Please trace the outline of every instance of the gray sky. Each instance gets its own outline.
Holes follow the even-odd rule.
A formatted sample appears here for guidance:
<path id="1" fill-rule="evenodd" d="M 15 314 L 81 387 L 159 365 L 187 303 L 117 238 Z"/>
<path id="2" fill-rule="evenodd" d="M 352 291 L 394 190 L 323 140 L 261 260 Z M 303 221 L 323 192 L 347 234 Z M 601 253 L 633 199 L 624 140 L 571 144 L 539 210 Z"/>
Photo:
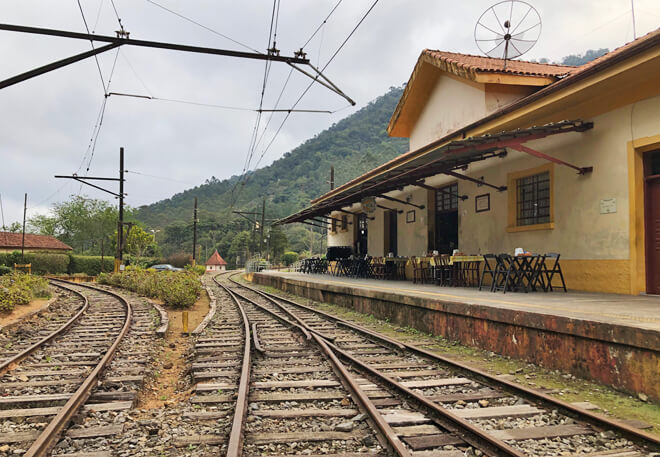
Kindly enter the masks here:
<path id="1" fill-rule="evenodd" d="M 136 206 L 161 200 L 214 176 L 220 179 L 242 172 L 257 114 L 249 111 L 233 111 L 172 102 L 111 96 L 107 101 L 103 123 L 92 160 L 89 145 L 105 94 L 94 59 L 89 59 L 0 91 L 0 188 L 6 225 L 22 218 L 23 193 L 28 192 L 28 217 L 47 210 L 50 205 L 80 191 L 80 184 L 52 178 L 54 174 L 84 174 L 89 163 L 89 175 L 116 176 L 119 146 L 126 148 L 126 169 L 143 174 L 127 174 L 127 203 Z M 252 160 L 251 169 L 262 155 L 260 168 L 380 95 L 407 80 L 422 48 L 479 54 L 473 39 L 474 26 L 481 13 L 496 0 L 381 0 L 324 73 L 358 104 L 350 109 L 344 99 L 320 86 L 311 89 L 298 108 L 340 110 L 334 114 L 292 114 L 269 149 L 265 149 L 285 115 L 274 115 Z M 110 91 L 252 109 L 258 107 L 265 62 L 151 49 L 125 47 L 100 55 L 99 61 L 106 84 L 117 55 Z M 630 0 L 532 0 L 544 23 L 538 44 L 523 59 L 547 57 L 553 60 L 592 48 L 615 48 L 633 39 Z M 189 1 L 155 0 L 160 4 L 262 52 L 267 48 L 272 1 Z M 133 38 L 242 50 L 241 46 L 178 17 L 145 0 L 113 0 L 120 17 Z M 0 31 L 0 80 L 91 48 L 89 42 Z M 85 32 L 77 0 L 2 0 L 0 22 Z M 281 0 L 276 46 L 287 56 L 302 46 L 338 0 Z M 374 0 L 345 0 L 314 39 L 305 48 L 314 65 L 323 66 Z M 99 34 L 112 35 L 119 27 L 110 0 L 80 0 L 90 29 Z M 656 0 L 635 0 L 637 37 L 660 26 L 660 2 Z M 285 64 L 272 63 L 263 106 L 272 109 L 290 70 Z M 305 76 L 293 73 L 278 107 L 289 108 L 309 83 Z M 102 192 L 87 188 L 82 193 L 104 199 Z M 260 136 L 270 115 L 262 117 Z"/>

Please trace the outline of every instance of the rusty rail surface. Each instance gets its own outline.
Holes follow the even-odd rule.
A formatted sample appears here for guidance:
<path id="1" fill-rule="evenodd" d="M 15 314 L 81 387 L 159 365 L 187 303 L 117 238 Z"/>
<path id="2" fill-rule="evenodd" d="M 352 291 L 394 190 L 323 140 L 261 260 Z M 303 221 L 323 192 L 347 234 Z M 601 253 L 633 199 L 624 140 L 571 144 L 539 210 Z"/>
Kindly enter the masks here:
<path id="1" fill-rule="evenodd" d="M 513 382 L 498 378 L 486 372 L 449 358 L 431 352 L 407 343 L 391 340 L 397 343 L 395 347 L 402 347 L 412 352 L 448 365 L 464 373 L 478 378 L 489 384 L 498 386 L 506 390 L 515 392 L 519 395 L 532 400 L 532 403 L 549 405 L 562 410 L 570 416 L 577 417 L 585 422 L 597 427 L 604 427 L 614 430 L 629 439 L 640 440 L 657 448 L 660 447 L 660 439 L 653 435 L 613 419 L 593 413 L 584 409 Z M 251 287 L 237 282 L 231 278 L 236 284 L 261 295 L 271 298 L 274 304 L 278 300 L 320 315 L 340 324 L 351 328 L 365 335 L 372 336 L 377 333 L 324 312 L 268 292 L 259 291 Z M 391 339 L 379 334 L 380 341 L 386 341 Z M 386 376 L 380 372 L 374 376 Z M 287 309 L 279 305 L 283 311 Z M 368 367 L 369 370 L 377 371 Z"/>
<path id="2" fill-rule="evenodd" d="M 392 451 L 399 457 L 411 457 L 410 452 L 405 448 L 389 425 L 378 412 L 376 407 L 366 394 L 355 381 L 346 368 L 337 358 L 325 341 L 317 332 L 311 331 L 304 326 L 288 320 L 259 304 L 253 300 L 235 291 L 235 295 L 248 302 L 268 314 L 284 324 L 297 329 L 305 336 L 309 335 L 321 349 L 324 354 L 335 370 L 335 372 L 347 390 L 351 393 L 352 397 L 358 405 L 368 416 L 375 429 L 379 432 L 376 435 L 384 446 Z M 285 313 L 291 316 L 291 314 L 285 311 Z"/>
<path id="3" fill-rule="evenodd" d="M 52 279 L 50 281 L 53 285 L 74 293 L 81 297 L 84 301 L 82 308 L 70 319 L 59 328 L 37 342 L 10 358 L 1 363 L 0 364 L 0 376 L 6 372 L 9 371 L 10 365 L 18 363 L 57 336 L 65 332 L 81 317 L 88 308 L 88 301 L 86 297 L 79 292 L 62 285 L 54 283 Z"/>
<path id="4" fill-rule="evenodd" d="M 570 416 L 576 416 L 588 423 L 597 427 L 607 427 L 615 430 L 628 438 L 642 440 L 654 446 L 660 446 L 660 438 L 616 420 L 596 414 L 541 392 L 526 387 L 515 382 L 499 378 L 477 368 L 471 367 L 461 362 L 426 350 L 404 342 L 396 342 L 406 349 L 423 356 L 433 359 L 451 366 L 462 372 L 475 376 L 490 384 L 494 384 L 509 391 L 513 391 L 522 396 L 533 399 L 533 403 L 550 405 L 568 412 Z M 375 332 L 331 315 L 320 310 L 299 303 L 269 292 L 257 291 L 276 300 L 282 301 L 320 315 L 346 326 L 366 335 L 373 335 Z M 258 292 L 251 287 L 238 283 L 241 286 Z M 380 339 L 390 339 L 381 334 Z"/>
<path id="5" fill-rule="evenodd" d="M 336 353 L 348 360 L 355 366 L 377 378 L 382 382 L 415 402 L 433 416 L 445 429 L 454 434 L 461 437 L 464 441 L 478 449 L 494 456 L 525 457 L 525 455 L 504 442 L 492 436 L 485 431 L 475 426 L 444 408 L 443 408 L 403 385 L 346 353 L 330 342 L 326 342 L 328 346 Z M 299 322 L 316 338 L 323 337 L 320 333 L 311 328 L 292 312 L 270 297 L 266 297 L 284 312 Z M 246 286 L 240 285 L 249 290 L 254 290 Z"/>
<path id="6" fill-rule="evenodd" d="M 214 282 L 226 292 L 233 300 L 237 306 L 241 314 L 245 333 L 244 338 L 244 350 L 241 373 L 238 390 L 236 404 L 226 454 L 227 457 L 239 457 L 242 452 L 242 442 L 247 408 L 249 388 L 251 365 L 251 348 L 250 323 L 242 305 L 233 292 L 217 281 L 217 277 L 223 275 L 220 274 L 213 277 Z"/>
<path id="7" fill-rule="evenodd" d="M 110 295 L 119 300 L 126 308 L 126 316 L 124 324 L 119 334 L 104 356 L 94 369 L 72 396 L 65 404 L 42 432 L 37 439 L 30 447 L 24 455 L 24 457 L 44 457 L 56 443 L 61 433 L 73 417 L 85 403 L 96 385 L 101 372 L 110 362 L 114 356 L 119 344 L 130 328 L 132 317 L 132 308 L 129 302 L 123 297 L 117 293 L 82 284 L 75 284 L 75 286 L 87 288 Z"/>

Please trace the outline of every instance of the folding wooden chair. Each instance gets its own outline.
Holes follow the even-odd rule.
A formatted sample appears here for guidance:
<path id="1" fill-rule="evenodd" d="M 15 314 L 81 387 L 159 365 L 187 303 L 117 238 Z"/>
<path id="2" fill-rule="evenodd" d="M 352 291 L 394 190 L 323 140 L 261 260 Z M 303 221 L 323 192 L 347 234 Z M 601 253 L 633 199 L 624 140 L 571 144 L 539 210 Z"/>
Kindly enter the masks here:
<path id="1" fill-rule="evenodd" d="M 493 291 L 495 283 L 495 275 L 498 264 L 497 256 L 494 254 L 483 254 L 484 261 L 484 265 L 479 282 L 478 289 L 481 290 L 484 282 L 485 277 L 488 273 L 491 277 L 490 290 Z"/>
<path id="2" fill-rule="evenodd" d="M 545 282 L 546 290 L 553 291 L 552 281 L 555 274 L 559 274 L 564 292 L 567 292 L 567 290 L 561 267 L 559 263 L 560 253 L 547 253 L 545 256 L 545 260 L 543 264 L 543 268 L 542 273 L 545 278 Z M 548 269 L 548 261 L 552 261 L 550 260 L 554 259 L 554 264 Z"/>

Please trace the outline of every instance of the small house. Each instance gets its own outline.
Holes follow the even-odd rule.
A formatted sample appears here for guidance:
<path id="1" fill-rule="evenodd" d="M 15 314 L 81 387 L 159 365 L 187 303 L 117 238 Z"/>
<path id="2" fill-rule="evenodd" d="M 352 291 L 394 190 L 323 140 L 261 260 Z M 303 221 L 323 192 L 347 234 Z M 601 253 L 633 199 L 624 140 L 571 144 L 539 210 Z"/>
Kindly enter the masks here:
<path id="1" fill-rule="evenodd" d="M 217 271 L 225 271 L 227 263 L 219 254 L 216 249 L 211 256 L 206 262 L 206 272 Z"/>

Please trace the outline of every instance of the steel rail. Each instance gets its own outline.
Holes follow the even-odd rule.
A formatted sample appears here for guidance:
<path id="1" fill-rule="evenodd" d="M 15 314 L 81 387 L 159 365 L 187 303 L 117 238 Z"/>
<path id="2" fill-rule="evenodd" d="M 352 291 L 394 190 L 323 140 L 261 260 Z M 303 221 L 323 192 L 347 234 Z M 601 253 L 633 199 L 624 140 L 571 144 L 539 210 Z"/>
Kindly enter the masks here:
<path id="1" fill-rule="evenodd" d="M 378 434 L 379 440 L 383 446 L 388 448 L 400 457 L 411 457 L 410 453 L 400 441 L 392 429 L 382 417 L 373 403 L 366 394 L 355 381 L 347 370 L 336 357 L 332 352 L 323 338 L 316 332 L 310 331 L 301 325 L 294 323 L 263 306 L 257 303 L 253 300 L 237 292 L 232 292 L 237 296 L 265 312 L 284 324 L 294 327 L 304 334 L 309 334 L 320 348 L 333 367 L 335 372 L 346 389 L 351 393 L 352 397 L 361 408 L 361 410 L 367 414 L 372 424 L 372 427 L 378 430 Z M 228 291 L 229 289 L 218 283 L 219 286 Z M 285 311 L 286 314 L 291 314 Z"/>
<path id="2" fill-rule="evenodd" d="M 365 332 L 370 336 L 390 345 L 400 350 L 404 350 L 405 346 L 399 342 L 388 337 L 358 326 L 352 323 L 326 313 L 322 313 L 326 318 L 331 320 L 334 322 L 357 331 Z M 306 308 L 306 307 L 277 296 L 277 295 L 262 291 L 238 282 L 232 277 L 228 278 L 233 283 L 260 295 L 270 301 L 279 300 L 284 301 L 293 305 L 299 306 Z M 324 336 L 327 340 L 334 341 L 335 337 Z M 307 308 L 312 312 L 313 308 Z"/>
<path id="3" fill-rule="evenodd" d="M 217 275 L 213 277 L 214 282 L 224 289 L 233 300 L 237 306 L 241 315 L 245 333 L 244 338 L 244 350 L 241 373 L 235 409 L 226 454 L 227 457 L 239 457 L 242 453 L 242 441 L 247 410 L 250 377 L 251 365 L 251 346 L 250 323 L 243 307 L 234 293 L 219 283 L 216 279 Z"/>
<path id="4" fill-rule="evenodd" d="M 254 346 L 257 351 L 263 355 L 265 352 L 259 341 L 257 331 L 257 323 L 253 323 L 252 326 L 252 334 Z"/>
<path id="5" fill-rule="evenodd" d="M 85 301 L 81 309 L 70 319 L 58 329 L 12 357 L 0 363 L 0 375 L 1 375 L 10 370 L 10 365 L 18 363 L 54 338 L 66 331 L 81 317 L 88 308 L 89 303 L 86 297 L 79 292 L 64 286 L 57 284 L 50 280 L 53 285 L 69 291 L 78 295 Z"/>
<path id="6" fill-rule="evenodd" d="M 126 308 L 126 316 L 124 324 L 119 334 L 104 356 L 94 369 L 72 396 L 65 404 L 42 432 L 34 443 L 30 447 L 24 455 L 24 457 L 45 457 L 58 440 L 61 433 L 73 417 L 85 403 L 89 397 L 92 390 L 96 387 L 98 379 L 102 371 L 110 362 L 113 358 L 120 343 L 130 328 L 132 319 L 132 308 L 129 302 L 122 296 L 117 293 L 82 284 L 75 284 L 76 286 L 87 288 L 110 295 L 119 300 Z M 65 281 L 61 281 L 70 284 L 74 284 Z"/>
<path id="7" fill-rule="evenodd" d="M 289 300 L 270 293 L 264 292 L 252 287 L 239 283 L 231 277 L 229 279 L 236 284 L 241 286 L 258 294 L 269 300 L 280 300 L 321 314 L 328 319 L 334 322 L 357 331 L 368 334 L 368 335 L 385 343 L 391 345 L 400 350 L 404 350 L 405 346 L 401 343 L 388 337 L 358 326 L 350 322 L 323 312 L 301 305 Z M 335 339 L 328 337 L 328 339 L 333 340 Z"/>
<path id="8" fill-rule="evenodd" d="M 515 382 L 499 378 L 486 372 L 455 360 L 431 352 L 408 343 L 401 342 L 400 345 L 404 348 L 417 354 L 448 365 L 470 376 L 475 376 L 487 384 L 494 385 L 507 391 L 513 392 L 530 400 L 538 405 L 544 405 L 563 410 L 569 416 L 576 417 L 596 427 L 604 427 L 615 431 L 630 439 L 643 441 L 655 448 L 660 448 L 660 438 L 611 418 L 599 415 L 546 394 L 524 386 Z M 320 315 L 344 325 L 366 335 L 373 336 L 375 332 L 352 323 L 348 322 L 324 312 L 268 292 L 262 292 L 263 294 Z M 250 286 L 239 284 L 243 287 L 253 290 Z M 380 339 L 387 338 L 381 335 Z"/>
<path id="9" fill-rule="evenodd" d="M 339 354 L 361 370 L 369 373 L 391 388 L 399 392 L 419 405 L 434 417 L 442 427 L 454 435 L 459 436 L 462 440 L 478 449 L 495 457 L 503 456 L 516 457 L 525 457 L 525 455 L 503 441 L 492 436 L 485 431 L 475 426 L 446 409 L 441 407 L 423 396 L 406 387 L 379 371 L 374 369 L 342 350 L 332 343 L 327 342 L 334 352 Z M 273 301 L 283 311 L 294 318 L 295 314 L 280 304 Z M 303 322 L 303 326 L 307 328 L 316 338 L 320 334 Z M 247 289 L 252 290 L 246 286 L 240 285 Z"/>

